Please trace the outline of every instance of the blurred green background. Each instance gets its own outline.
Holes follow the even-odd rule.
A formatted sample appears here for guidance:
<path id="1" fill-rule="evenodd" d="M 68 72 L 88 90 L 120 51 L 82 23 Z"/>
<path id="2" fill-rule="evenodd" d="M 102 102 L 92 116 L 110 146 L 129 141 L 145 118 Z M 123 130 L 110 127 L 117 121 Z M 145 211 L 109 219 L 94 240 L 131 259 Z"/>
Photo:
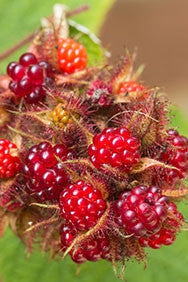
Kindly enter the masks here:
<path id="1" fill-rule="evenodd" d="M 118 281 L 114 275 L 111 266 L 108 262 L 102 261 L 95 263 L 86 263 L 81 267 L 79 275 L 76 274 L 78 268 L 68 258 L 64 261 L 49 261 L 49 258 L 35 251 L 31 257 L 27 260 L 24 247 L 20 241 L 8 230 L 5 235 L 0 241 L 0 282 L 52 282 L 69 282 L 73 281 L 78 282 L 101 282 Z M 169 247 L 164 247 L 159 250 L 148 250 L 147 270 L 142 264 L 128 262 L 125 271 L 125 277 L 128 282 L 169 282 L 188 282 L 188 234 L 183 232 L 178 237 L 174 245 Z M 57 2 L 53 0 L 43 1 L 45 0 L 0 0 L 0 25 L 1 29 L 0 36 L 0 52 L 13 45 L 29 33 L 39 26 L 39 21 L 41 17 L 49 15 L 51 12 L 53 4 Z M 105 14 L 110 8 L 114 1 L 112 0 L 68 0 L 64 1 L 70 8 L 89 3 L 91 6 L 91 10 L 81 15 L 75 17 L 74 19 L 90 28 L 94 32 L 99 33 L 99 30 L 105 20 Z M 188 125 L 185 117 L 179 109 L 173 107 L 172 111 L 175 115 L 172 120 L 173 125 L 179 128 L 180 132 L 188 135 Z M 17 59 L 21 49 L 6 60 L 0 63 L 0 72 L 3 73 L 8 62 L 13 59 Z M 180 210 L 184 212 L 186 218 L 188 218 L 188 208 L 187 203 L 180 204 Z M 106 29 L 110 32 L 112 18 L 108 17 Z M 111 32 L 111 39 L 105 44 L 110 45 L 114 35 Z M 123 36 L 124 33 L 123 28 L 117 31 Z M 118 13 L 115 18 L 118 19 Z M 103 27 L 103 36 L 105 36 Z"/>

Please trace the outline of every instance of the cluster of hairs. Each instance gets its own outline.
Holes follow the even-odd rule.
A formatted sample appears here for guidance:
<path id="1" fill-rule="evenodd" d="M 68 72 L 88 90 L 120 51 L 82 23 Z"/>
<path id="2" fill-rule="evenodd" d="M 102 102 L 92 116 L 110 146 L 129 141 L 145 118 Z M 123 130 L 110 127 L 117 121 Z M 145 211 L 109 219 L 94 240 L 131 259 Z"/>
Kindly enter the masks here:
<path id="1" fill-rule="evenodd" d="M 10 168 L 10 178 L 0 173 L 0 235 L 8 224 L 27 247 L 28 252 L 32 252 L 33 247 L 36 243 L 43 252 L 50 252 L 53 257 L 64 257 L 69 254 L 76 263 L 82 263 L 88 260 L 93 261 L 104 259 L 111 261 L 115 269 L 116 263 L 121 263 L 123 268 L 127 259 L 146 260 L 145 247 L 159 248 L 163 245 L 169 245 L 173 243 L 177 234 L 187 222 L 177 209 L 175 201 L 183 200 L 187 195 L 188 191 L 184 184 L 188 169 L 188 139 L 169 127 L 168 98 L 155 87 L 149 87 L 139 82 L 140 68 L 135 72 L 133 68 L 134 57 L 127 52 L 117 66 L 111 66 L 105 61 L 99 66 L 87 66 L 70 74 L 63 72 L 58 66 L 57 46 L 59 34 L 57 28 L 52 31 L 44 29 L 39 32 L 29 48 L 29 52 L 34 54 L 39 62 L 46 61 L 52 66 L 53 74 L 48 82 L 43 85 L 45 93 L 37 103 L 27 103 L 26 99 L 16 97 L 9 87 L 11 80 L 10 75 L 1 75 L 0 80 L 0 140 L 8 140 L 16 146 L 8 152 L 21 161 L 17 170 Z M 3 169 L 5 153 L 2 146 L 6 146 L 5 141 L 0 147 L 0 169 Z"/>

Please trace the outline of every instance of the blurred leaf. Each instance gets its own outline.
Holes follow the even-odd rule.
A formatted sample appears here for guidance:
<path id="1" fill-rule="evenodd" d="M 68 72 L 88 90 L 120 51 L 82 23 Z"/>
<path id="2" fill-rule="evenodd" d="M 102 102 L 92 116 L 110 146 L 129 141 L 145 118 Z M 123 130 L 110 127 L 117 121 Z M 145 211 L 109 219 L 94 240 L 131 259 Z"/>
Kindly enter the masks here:
<path id="1" fill-rule="evenodd" d="M 97 34 L 99 33 L 99 30 L 105 19 L 105 16 L 115 1 L 116 0 L 66 0 L 62 1 L 54 0 L 39 0 L 41 1 L 35 0 L 26 1 L 24 0 L 0 0 L 1 26 L 0 41 L 1 43 L 0 48 L 0 52 L 4 51 L 8 48 L 12 46 L 40 26 L 40 18 L 51 14 L 53 5 L 58 2 L 66 4 L 71 10 L 81 5 L 89 4 L 90 10 L 83 13 L 72 18 L 79 23 L 87 27 Z M 27 47 L 25 47 L 15 53 L 0 64 L 0 72 L 4 71 L 9 61 L 15 60 L 19 57 L 20 53 L 25 51 Z"/>
<path id="2" fill-rule="evenodd" d="M 62 281 L 67 282 L 73 281 L 76 282 L 80 281 L 85 282 L 94 282 L 96 281 L 101 282 L 118 281 L 113 275 L 110 263 L 102 261 L 97 263 L 87 263 L 82 266 L 79 276 L 76 275 L 77 268 L 75 263 L 74 263 L 67 258 L 65 261 L 59 261 L 49 260 L 47 256 L 43 257 L 42 258 L 42 254 L 36 251 L 33 253 L 29 259 L 26 259 L 26 255 L 24 249 L 24 247 L 17 237 L 15 237 L 11 230 L 7 230 L 6 235 L 0 241 L 0 266 L 2 277 L 5 282 L 52 282 L 50 281 L 58 282 Z"/>
<path id="3" fill-rule="evenodd" d="M 171 121 L 172 127 L 174 127 L 178 129 L 180 133 L 180 134 L 184 135 L 188 135 L 188 124 L 187 119 L 188 121 L 188 115 L 186 115 L 182 112 L 181 111 L 180 109 L 174 106 L 172 107 L 171 108 L 171 117 L 172 115 Z"/>
<path id="4" fill-rule="evenodd" d="M 63 281 L 66 282 L 72 282 L 70 281 L 79 282 L 79 281 L 86 282 L 114 282 L 120 281 L 114 277 L 110 263 L 103 261 L 95 263 L 86 263 L 82 266 L 78 275 L 76 275 L 76 265 L 67 258 L 65 261 L 54 261 L 42 256 L 39 252 L 35 251 L 29 259 L 26 259 L 23 245 L 9 229 L 5 237 L 0 240 L 0 266 L 2 277 L 5 282 L 52 282 L 50 281 L 59 282 Z M 178 236 L 178 238 L 174 245 L 157 250 L 149 250 L 147 269 L 144 269 L 143 264 L 139 264 L 136 262 L 128 262 L 125 271 L 125 277 L 128 282 L 137 282 L 135 281 L 144 282 L 165 282 L 169 281 L 174 282 L 187 282 L 188 272 L 187 266 L 188 262 L 188 247 L 187 242 L 188 236 L 186 231 Z"/>
<path id="5" fill-rule="evenodd" d="M 86 47 L 88 56 L 88 66 L 93 66 L 104 61 L 104 51 L 100 43 L 100 41 L 91 31 L 86 29 L 82 26 L 78 25 L 78 27 L 74 21 L 75 25 L 76 26 L 70 26 L 70 36 L 74 38 L 77 38 L 78 36 L 78 41 L 84 45 Z M 84 28 L 82 31 L 82 27 Z"/>

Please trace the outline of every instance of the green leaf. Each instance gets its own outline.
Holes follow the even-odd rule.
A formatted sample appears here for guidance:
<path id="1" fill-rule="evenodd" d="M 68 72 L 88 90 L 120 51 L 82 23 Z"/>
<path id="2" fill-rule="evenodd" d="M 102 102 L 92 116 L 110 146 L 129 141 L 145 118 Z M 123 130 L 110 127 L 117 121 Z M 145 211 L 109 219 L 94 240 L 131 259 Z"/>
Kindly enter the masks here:
<path id="1" fill-rule="evenodd" d="M 171 108 L 171 117 L 172 115 L 171 121 L 171 125 L 179 130 L 181 134 L 186 135 L 188 135 L 188 125 L 187 118 L 188 116 L 183 113 L 180 109 L 174 106 L 172 107 Z"/>
<path id="2" fill-rule="evenodd" d="M 40 18 L 52 14 L 52 6 L 59 1 L 56 0 L 39 0 L 41 1 L 35 0 L 30 1 L 20 0 L 0 0 L 1 22 L 0 43 L 1 41 L 0 49 L 0 53 L 11 47 L 20 40 L 21 40 L 33 31 L 40 26 Z M 105 17 L 115 0 L 65 0 L 59 2 L 68 5 L 71 10 L 81 5 L 88 4 L 90 5 L 90 10 L 83 13 L 72 18 L 76 21 L 87 27 L 97 34 L 99 33 L 99 30 L 105 19 Z M 28 49 L 24 47 L 2 62 L 0 64 L 0 72 L 4 72 L 7 64 L 13 60 L 17 60 L 21 53 Z"/>
<path id="3" fill-rule="evenodd" d="M 34 251 L 30 258 L 26 259 L 26 255 L 24 249 L 24 247 L 17 237 L 15 237 L 11 230 L 7 230 L 6 234 L 0 241 L 0 269 L 2 278 L 4 282 L 53 282 L 57 282 L 61 281 L 68 282 L 74 281 L 75 282 L 79 282 L 80 280 L 83 282 L 94 282 L 96 281 L 101 282 L 118 281 L 113 275 L 110 263 L 103 261 L 96 263 L 87 263 L 82 266 L 80 272 L 80 273 L 77 277 L 76 273 L 77 269 L 76 264 L 70 261 L 68 257 L 65 261 L 59 260 L 60 261 L 49 260 L 47 256 L 42 257 L 42 254 L 37 251 Z"/>
<path id="4" fill-rule="evenodd" d="M 69 28 L 71 38 L 78 38 L 78 41 L 84 45 L 86 47 L 88 56 L 88 66 L 94 66 L 104 61 L 105 60 L 105 56 L 104 55 L 106 51 L 102 48 L 100 40 L 96 37 L 94 33 L 93 33 L 88 29 L 87 29 L 83 26 L 71 20 L 69 22 L 70 26 L 70 30 Z"/>
<path id="5" fill-rule="evenodd" d="M 70 282 L 72 281 L 77 282 L 81 281 L 84 282 L 116 282 L 120 281 L 114 276 L 110 263 L 103 261 L 95 263 L 86 263 L 82 266 L 78 275 L 76 275 L 76 265 L 67 258 L 65 261 L 58 261 L 48 260 L 48 257 L 43 257 L 39 252 L 35 251 L 30 258 L 26 259 L 26 255 L 22 244 L 9 229 L 5 237 L 0 240 L 0 263 L 1 275 L 4 282 L 52 282 L 61 282 L 59 281 Z M 187 242 L 188 234 L 185 232 L 179 235 L 174 245 L 157 250 L 148 250 L 148 264 L 145 270 L 143 265 L 136 262 L 128 262 L 125 271 L 125 277 L 128 282 L 160 282 L 165 282 L 169 281 L 174 282 L 187 282 L 188 272 L 187 263 L 188 265 L 188 247 Z"/>

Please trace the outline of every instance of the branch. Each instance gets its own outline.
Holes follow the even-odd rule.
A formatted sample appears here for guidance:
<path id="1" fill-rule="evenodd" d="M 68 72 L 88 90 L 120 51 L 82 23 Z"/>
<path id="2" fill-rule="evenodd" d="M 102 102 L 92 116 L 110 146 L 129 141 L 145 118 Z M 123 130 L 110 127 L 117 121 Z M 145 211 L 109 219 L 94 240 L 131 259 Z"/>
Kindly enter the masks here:
<path id="1" fill-rule="evenodd" d="M 37 32 L 35 31 L 30 34 L 22 40 L 12 47 L 0 54 L 0 62 L 8 57 L 16 51 L 27 44 L 27 43 L 31 42 L 34 37 L 36 36 Z M 83 5 L 71 11 L 67 12 L 67 17 L 71 17 L 81 13 L 85 11 L 89 10 L 89 5 Z"/>

